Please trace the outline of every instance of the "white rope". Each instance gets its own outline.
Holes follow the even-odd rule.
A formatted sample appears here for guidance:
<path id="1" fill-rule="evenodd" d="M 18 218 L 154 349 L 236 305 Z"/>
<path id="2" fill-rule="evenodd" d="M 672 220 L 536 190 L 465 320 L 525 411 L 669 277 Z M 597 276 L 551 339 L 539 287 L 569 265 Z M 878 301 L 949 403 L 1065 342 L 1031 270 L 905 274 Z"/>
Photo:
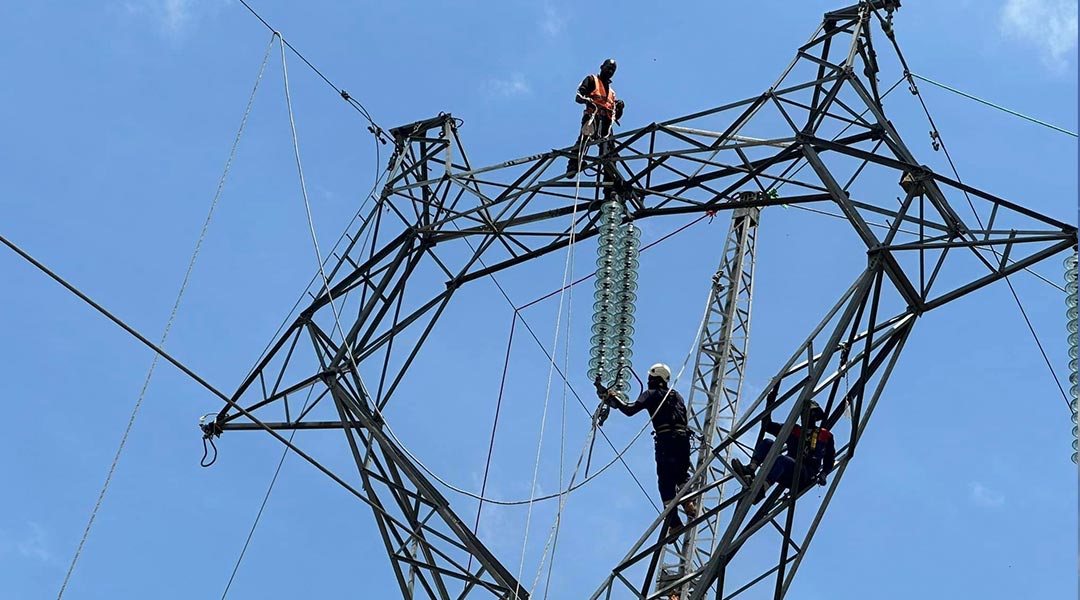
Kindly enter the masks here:
<path id="1" fill-rule="evenodd" d="M 656 410 L 649 414 L 649 418 L 624 450 L 612 461 L 606 465 L 601 471 L 596 473 L 593 477 L 609 467 L 636 442 L 648 427 L 652 420 L 652 417 L 656 415 L 674 389 L 699 345 L 701 336 L 708 318 L 709 309 L 706 307 L 689 352 L 683 362 L 677 375 L 658 404 Z M 566 493 L 561 496 L 555 523 L 549 536 L 548 542 L 541 559 L 541 564 L 538 570 L 537 579 L 534 583 L 534 589 L 538 579 L 549 547 L 553 547 L 557 539 L 559 527 L 561 527 L 561 514 L 569 493 L 573 489 L 568 489 Z M 596 429 L 595 425 L 587 437 L 571 480 L 571 488 L 573 488 L 573 482 L 581 465 L 590 437 L 595 434 Z M 554 564 L 554 556 L 553 556 L 545 586 L 545 599 L 550 589 L 550 579 Z"/>
<path id="2" fill-rule="evenodd" d="M 291 96 L 287 70 L 287 65 L 284 42 L 280 45 L 285 95 L 290 125 L 295 159 L 310 233 L 319 267 L 319 271 L 338 332 L 342 336 L 343 344 L 347 346 L 348 354 L 353 359 L 353 353 L 348 346 L 348 341 L 340 321 L 339 314 L 332 295 L 329 281 L 324 269 L 324 261 L 321 254 L 313 221 L 312 213 L 303 170 L 291 100 Z M 355 359 L 353 365 L 355 369 Z"/>
<path id="3" fill-rule="evenodd" d="M 164 346 L 179 309 L 180 304 L 207 233 L 226 180 L 259 86 L 264 73 L 276 34 L 271 37 L 236 135 L 194 250 L 158 346 Z M 106 477 L 104 484 L 95 504 L 57 596 L 57 600 L 62 598 L 83 549 L 112 479 L 155 370 L 160 355 L 155 353 L 150 367 Z"/>
<path id="4" fill-rule="evenodd" d="M 539 473 L 546 420 L 550 397 L 551 386 L 555 370 L 555 363 L 564 303 L 568 290 L 567 282 L 572 281 L 573 252 L 577 229 L 576 222 L 580 184 L 580 174 L 578 174 L 575 189 L 575 197 L 570 219 L 569 234 L 563 279 L 560 292 L 551 357 L 547 382 L 534 470 L 529 496 L 534 496 Z M 527 502 L 528 509 L 523 538 L 522 548 L 516 585 L 519 587 L 524 566 L 534 501 Z M 565 393 L 566 383 L 564 379 L 563 388 L 563 411 L 564 417 L 563 442 L 565 442 Z M 567 325 L 566 352 L 569 353 L 569 319 L 570 311 L 567 307 Z M 580 143 L 579 157 L 583 155 L 585 144 Z M 561 468 L 562 456 L 560 452 L 560 480 L 562 475 Z M 518 589 L 514 590 L 517 596 Z"/>
<path id="5" fill-rule="evenodd" d="M 528 593 L 532 596 L 538 584 L 549 549 L 552 551 L 552 560 L 549 567 L 548 578 L 545 584 L 545 596 L 550 584 L 550 575 L 554 565 L 554 548 L 561 525 L 562 512 L 568 497 L 566 493 L 560 493 L 556 515 L 537 569 L 537 573 Z M 566 406 L 569 381 L 563 377 L 562 384 L 562 393 L 559 465 L 559 490 L 563 490 L 563 480 L 565 460 L 566 425 Z M 574 210 L 571 219 L 571 239 L 568 248 L 569 281 L 574 281 L 573 267 L 572 250 L 576 234 L 576 214 L 580 192 L 580 169 L 575 175 Z M 572 302 L 572 285 L 566 288 L 568 296 L 567 311 L 566 340 L 563 373 L 570 373 L 570 345 Z M 588 445 L 584 445 L 570 479 L 571 484 L 576 477 Z M 579 144 L 577 163 L 579 168 L 585 152 L 586 144 Z M 587 437 L 587 442 L 596 432 L 594 423 Z M 565 279 L 562 285 L 566 286 Z M 555 347 L 552 354 L 554 358 Z"/>
<path id="6" fill-rule="evenodd" d="M 376 203 L 366 218 L 361 217 L 368 202 L 373 199 L 377 188 L 385 173 L 380 173 L 373 187 L 336 242 L 324 260 L 324 267 L 346 238 L 348 232 L 357 219 L 361 220 L 361 226 L 356 235 L 363 233 L 364 237 L 359 246 L 353 246 L 360 249 L 367 248 L 373 229 L 368 225 L 381 205 L 380 201 Z M 254 363 L 247 376 L 252 374 L 269 351 L 296 311 L 311 288 L 319 278 L 320 274 L 316 272 L 279 325 L 276 331 L 270 338 L 267 344 Z M 376 154 L 378 155 L 378 141 L 376 140 Z"/>

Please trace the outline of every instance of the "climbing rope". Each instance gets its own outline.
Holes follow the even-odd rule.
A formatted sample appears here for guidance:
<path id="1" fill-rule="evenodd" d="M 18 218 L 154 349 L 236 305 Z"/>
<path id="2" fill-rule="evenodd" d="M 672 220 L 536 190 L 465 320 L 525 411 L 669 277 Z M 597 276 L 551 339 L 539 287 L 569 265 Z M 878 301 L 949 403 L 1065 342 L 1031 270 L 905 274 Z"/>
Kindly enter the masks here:
<path id="1" fill-rule="evenodd" d="M 210 225 L 216 207 L 222 192 L 260 83 L 263 76 L 276 35 L 272 34 L 261 64 L 230 151 L 204 223 L 158 346 L 163 346 L 167 339 Z M 87 540 L 130 434 L 158 362 L 159 354 L 155 352 L 152 362 L 124 431 L 102 487 L 58 593 L 57 600 L 61 599 L 69 583 L 75 567 Z"/>
<path id="2" fill-rule="evenodd" d="M 309 197 L 307 192 L 292 104 L 284 42 L 280 46 L 285 96 L 296 165 L 310 234 L 316 255 L 319 274 L 322 278 L 324 290 L 327 295 L 329 302 L 339 333 L 345 338 L 344 331 L 341 326 L 335 300 L 332 296 L 328 277 L 323 266 L 324 260 L 320 250 L 314 226 Z"/>
<path id="3" fill-rule="evenodd" d="M 539 562 L 536 575 L 530 588 L 530 596 L 532 596 L 539 581 L 549 549 L 551 553 L 551 561 L 548 568 L 548 577 L 545 586 L 545 599 L 550 586 L 550 579 L 554 564 L 558 535 L 561 528 L 562 516 L 568 497 L 566 493 L 559 497 L 556 513 L 549 536 Z M 563 377 L 561 404 L 561 418 L 558 489 L 563 490 L 564 477 L 566 430 L 566 405 L 569 382 Z M 563 372 L 570 373 L 570 348 L 569 339 L 571 327 L 571 312 L 573 300 L 573 285 L 568 285 L 565 278 L 562 285 L 568 297 L 567 322 L 567 341 L 564 358 Z M 576 209 L 580 191 L 580 163 L 584 156 L 586 145 L 580 144 L 577 163 L 579 171 L 576 175 L 574 204 Z M 585 452 L 584 445 L 570 478 L 571 486 L 578 475 Z M 595 423 L 587 437 L 590 443 L 595 439 Z M 573 280 L 573 265 L 571 260 L 569 279 Z M 576 232 L 576 225 L 572 218 L 570 227 Z"/>
<path id="4" fill-rule="evenodd" d="M 557 351 L 564 304 L 564 300 L 569 289 L 560 293 L 555 325 L 555 330 L 544 401 L 532 481 L 530 489 L 530 496 L 534 495 L 538 478 L 551 389 L 555 368 L 555 355 Z M 576 238 L 577 226 L 576 222 L 580 187 L 580 175 L 578 175 L 569 228 L 570 233 L 567 248 L 562 285 L 566 288 L 568 282 L 572 281 L 573 253 Z M 524 565 L 532 513 L 535 502 L 529 501 L 528 506 L 518 573 L 516 578 L 519 586 Z M 569 340 L 567 337 L 566 346 L 566 351 L 569 352 Z M 568 308 L 568 324 L 569 322 L 569 306 Z M 517 595 L 518 589 L 513 594 Z"/>
<path id="5" fill-rule="evenodd" d="M 543 566 L 543 561 L 549 549 L 554 549 L 554 542 L 557 538 L 562 508 L 570 492 L 580 488 L 604 471 L 633 446 L 648 428 L 653 418 L 665 404 L 670 394 L 676 387 L 690 360 L 694 355 L 700 343 L 701 337 L 708 319 L 709 307 L 706 307 L 694 337 L 690 348 L 677 374 L 658 404 L 656 410 L 650 413 L 649 417 L 641 428 L 616 458 L 611 461 L 591 477 L 587 477 L 580 485 L 575 486 L 573 482 L 582 464 L 586 449 L 589 445 L 589 438 L 599 429 L 594 425 L 587 436 L 571 479 L 571 484 L 563 493 L 555 495 L 560 497 L 560 507 L 543 553 L 537 575 L 532 587 L 535 588 Z"/>
<path id="6" fill-rule="evenodd" d="M 362 222 L 358 235 L 365 234 L 360 247 L 366 247 L 372 231 L 369 225 L 375 211 L 379 210 L 378 202 L 366 218 L 361 217 L 367 204 L 372 200 L 383 178 L 383 174 L 380 168 L 381 161 L 379 157 L 379 139 L 375 142 L 376 164 L 376 173 L 375 182 L 363 202 L 333 246 L 329 255 L 324 260 L 319 250 L 318 240 L 315 236 L 304 178 L 291 102 L 284 48 L 287 44 L 275 31 L 274 36 L 279 38 L 282 43 L 282 63 L 286 100 L 293 139 L 294 152 L 311 231 L 319 265 L 319 269 L 300 295 L 252 367 L 252 373 L 302 302 L 308 292 L 320 276 L 329 296 L 325 267 L 331 257 L 346 238 L 350 229 L 359 218 Z M 229 592 L 255 533 L 290 449 L 297 430 L 293 429 L 290 433 L 278 463 L 226 585 L 221 596 L 224 600 Z M 314 388 L 310 386 L 307 396 L 299 414 L 303 415 L 310 401 Z M 210 466 L 215 461 L 210 461 L 206 466 Z M 216 461 L 216 447 L 213 457 Z M 204 449 L 207 441 L 204 437 Z M 209 441 L 213 447 L 213 439 Z M 266 51 L 268 57 L 270 48 Z"/>

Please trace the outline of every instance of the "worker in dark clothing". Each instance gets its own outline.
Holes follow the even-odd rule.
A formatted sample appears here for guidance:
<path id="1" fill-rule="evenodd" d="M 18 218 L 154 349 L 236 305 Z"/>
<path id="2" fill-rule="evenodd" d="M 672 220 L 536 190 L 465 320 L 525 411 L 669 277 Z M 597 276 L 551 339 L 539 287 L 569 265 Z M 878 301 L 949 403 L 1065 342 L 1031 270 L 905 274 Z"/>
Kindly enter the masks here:
<path id="1" fill-rule="evenodd" d="M 617 68 L 616 60 L 608 59 L 602 63 L 598 75 L 589 75 L 581 82 L 574 101 L 585 106 L 581 122 L 581 129 L 575 148 L 575 156 L 568 159 L 566 175 L 572 178 L 580 169 L 580 159 L 583 155 L 585 146 L 589 141 L 601 140 L 600 154 L 604 155 L 609 150 L 609 143 L 604 142 L 612 133 L 612 121 L 618 124 L 626 104 L 621 100 L 616 99 L 614 90 L 610 86 L 611 80 Z"/>
<path id="2" fill-rule="evenodd" d="M 790 490 L 797 474 L 800 492 L 815 483 L 823 486 L 835 463 L 836 453 L 833 435 L 827 428 L 816 426 L 826 418 L 823 409 L 812 400 L 808 417 L 810 425 L 805 435 L 799 424 L 794 425 L 785 443 L 784 453 L 778 457 L 766 476 L 766 483 L 754 500 L 755 504 L 764 498 L 768 486 L 776 482 Z M 749 464 L 744 466 L 736 459 L 732 461 L 732 470 L 749 484 L 754 479 L 754 473 L 767 456 L 776 441 L 763 438 L 756 445 Z M 766 415 L 763 425 L 765 432 L 774 436 L 779 434 L 783 425 L 772 421 L 770 415 Z M 797 468 L 800 446 L 802 445 L 802 464 Z"/>
<path id="3" fill-rule="evenodd" d="M 685 402 L 678 392 L 668 387 L 671 375 L 669 367 L 663 364 L 655 364 L 648 371 L 647 388 L 632 405 L 624 403 L 615 391 L 609 391 L 605 399 L 608 404 L 629 417 L 646 410 L 652 419 L 659 493 L 665 507 L 675 498 L 677 490 L 688 481 L 690 468 L 690 433 Z M 675 509 L 668 514 L 667 523 L 669 527 L 681 527 L 682 521 Z M 697 510 L 693 501 L 688 500 L 681 506 L 692 517 Z"/>

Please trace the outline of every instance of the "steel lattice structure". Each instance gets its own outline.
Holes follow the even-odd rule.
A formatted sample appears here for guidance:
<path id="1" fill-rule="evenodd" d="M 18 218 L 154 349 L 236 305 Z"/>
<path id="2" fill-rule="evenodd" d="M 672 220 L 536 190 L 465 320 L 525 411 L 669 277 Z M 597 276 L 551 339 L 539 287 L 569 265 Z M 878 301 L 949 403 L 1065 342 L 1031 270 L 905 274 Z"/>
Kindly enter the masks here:
<path id="1" fill-rule="evenodd" d="M 877 82 L 878 66 L 873 40 L 882 30 L 894 47 L 891 16 L 899 1 L 877 0 L 830 12 L 774 86 L 757 96 L 620 134 L 584 160 L 591 177 L 575 195 L 575 182 L 562 177 L 564 161 L 576 151 L 568 147 L 476 169 L 468 160 L 453 116 L 443 115 L 391 130 L 395 148 L 375 210 L 349 236 L 349 245 L 327 269 L 327 286 L 274 343 L 206 431 L 209 436 L 230 430 L 341 429 L 345 435 L 362 484 L 355 488 L 333 475 L 371 508 L 404 598 L 528 597 L 508 569 L 487 549 L 397 441 L 382 415 L 452 297 L 465 284 L 557 251 L 597 234 L 599 204 L 612 197 L 624 203 L 630 221 L 659 216 L 822 203 L 840 210 L 865 246 L 866 265 L 821 321 L 699 464 L 682 497 L 705 498 L 698 516 L 681 529 L 659 535 L 665 514 L 660 515 L 593 594 L 592 598 L 731 597 L 766 588 L 776 598 L 783 597 L 848 466 L 904 344 L 921 315 L 1077 245 L 1076 228 L 940 174 L 918 162 L 885 115 Z M 751 446 L 766 413 L 784 415 L 781 438 L 806 416 L 812 398 L 826 408 L 827 422 L 840 444 L 837 466 L 822 497 L 775 488 L 759 506 L 749 500 L 766 484 L 762 477 L 721 496 L 730 449 Z M 678 579 L 655 586 L 665 546 L 687 550 L 687 534 L 710 522 L 716 526 L 706 557 L 694 558 Z M 773 553 L 777 559 L 768 567 L 738 560 L 750 545 Z M 295 398 L 314 390 L 313 401 L 300 409 Z M 884 235 L 874 233 L 872 219 L 886 220 Z M 778 443 L 763 464 L 762 473 L 777 459 Z"/>
<path id="2" fill-rule="evenodd" d="M 713 447 L 732 432 L 738 416 L 738 406 L 746 371 L 758 226 L 761 210 L 755 207 L 734 210 L 719 267 L 714 275 L 706 307 L 706 318 L 702 330 L 687 402 L 688 425 L 699 441 L 696 463 L 700 474 L 690 482 L 689 489 L 697 507 L 720 505 L 726 496 L 727 471 L 724 465 L 729 464 L 734 447 L 728 445 L 721 460 L 714 461 Z M 666 545 L 656 577 L 658 589 L 676 589 L 686 594 L 690 586 L 678 585 L 684 575 L 698 568 L 710 557 L 722 531 L 718 514 L 712 518 L 700 520 L 696 526 L 687 528 L 679 545 Z"/>

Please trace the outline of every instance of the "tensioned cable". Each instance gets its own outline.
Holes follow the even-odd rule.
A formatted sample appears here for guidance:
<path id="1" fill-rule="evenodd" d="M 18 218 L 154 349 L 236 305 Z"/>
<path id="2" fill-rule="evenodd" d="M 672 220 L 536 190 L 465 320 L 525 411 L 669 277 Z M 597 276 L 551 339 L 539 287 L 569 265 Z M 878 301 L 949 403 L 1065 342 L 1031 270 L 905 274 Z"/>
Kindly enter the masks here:
<path id="1" fill-rule="evenodd" d="M 1066 134 L 1075 138 L 1079 136 L 1077 133 L 1034 118 L 997 104 L 983 99 L 936 81 L 915 73 L 910 73 L 911 76 L 946 90 L 996 109 L 1050 129 Z"/>
<path id="2" fill-rule="evenodd" d="M 260 83 L 264 73 L 276 34 L 273 34 L 267 47 L 232 146 L 216 189 L 207 215 L 158 346 L 163 346 L 166 342 L 210 225 L 241 138 Z M 102 487 L 57 596 L 58 600 L 62 598 L 83 549 L 112 479 L 157 365 L 160 355 L 155 352 L 152 362 L 124 431 Z"/>
<path id="3" fill-rule="evenodd" d="M 938 128 L 925 102 L 914 81 L 914 76 L 900 50 L 898 44 L 893 38 L 893 45 L 903 66 L 913 93 L 918 98 L 934 134 L 940 143 L 952 172 L 959 183 L 963 182 Z M 1044 348 L 1008 275 L 1003 277 L 1032 335 L 1056 386 L 1059 390 L 1066 405 L 1071 407 L 1068 397 Z M 981 229 L 984 226 L 967 190 L 962 191 Z M 990 248 L 991 252 L 996 256 L 1000 256 L 996 249 Z M 979 252 L 978 248 L 974 248 L 975 252 Z"/>
<path id="4" fill-rule="evenodd" d="M 155 352 L 187 376 L 262 430 L 281 443 L 377 513 L 393 518 L 383 508 L 300 448 L 294 445 L 247 409 L 212 385 L 178 360 L 112 313 L 15 244 L 0 234 L 0 242 L 47 276 L 59 284 L 138 341 Z"/>
<path id="5" fill-rule="evenodd" d="M 289 447 L 285 446 L 283 451 L 248 534 L 220 599 L 225 600 L 238 572 L 240 566 L 267 505 L 271 494 L 282 469 L 285 460 L 289 452 Z M 308 390 L 308 394 L 299 414 L 303 414 L 309 403 L 315 387 L 311 386 Z M 288 440 L 291 445 L 298 429 L 293 429 L 290 433 Z"/>
<path id="6" fill-rule="evenodd" d="M 514 312 L 508 338 L 507 347 L 496 404 L 489 444 L 481 487 L 480 496 L 484 496 L 486 492 L 494 446 L 501 409 L 509 363 L 518 314 Z M 478 533 L 483 504 L 483 500 L 479 500 L 473 531 Z M 473 556 L 470 554 L 467 570 L 471 571 Z"/>
<path id="7" fill-rule="evenodd" d="M 278 35 L 284 46 L 288 47 L 298 57 L 315 73 L 363 116 L 370 123 L 372 134 L 381 139 L 382 130 L 363 105 L 346 91 L 335 84 L 289 42 L 265 19 L 244 0 L 239 0 L 241 4 L 265 26 L 272 32 Z"/>

